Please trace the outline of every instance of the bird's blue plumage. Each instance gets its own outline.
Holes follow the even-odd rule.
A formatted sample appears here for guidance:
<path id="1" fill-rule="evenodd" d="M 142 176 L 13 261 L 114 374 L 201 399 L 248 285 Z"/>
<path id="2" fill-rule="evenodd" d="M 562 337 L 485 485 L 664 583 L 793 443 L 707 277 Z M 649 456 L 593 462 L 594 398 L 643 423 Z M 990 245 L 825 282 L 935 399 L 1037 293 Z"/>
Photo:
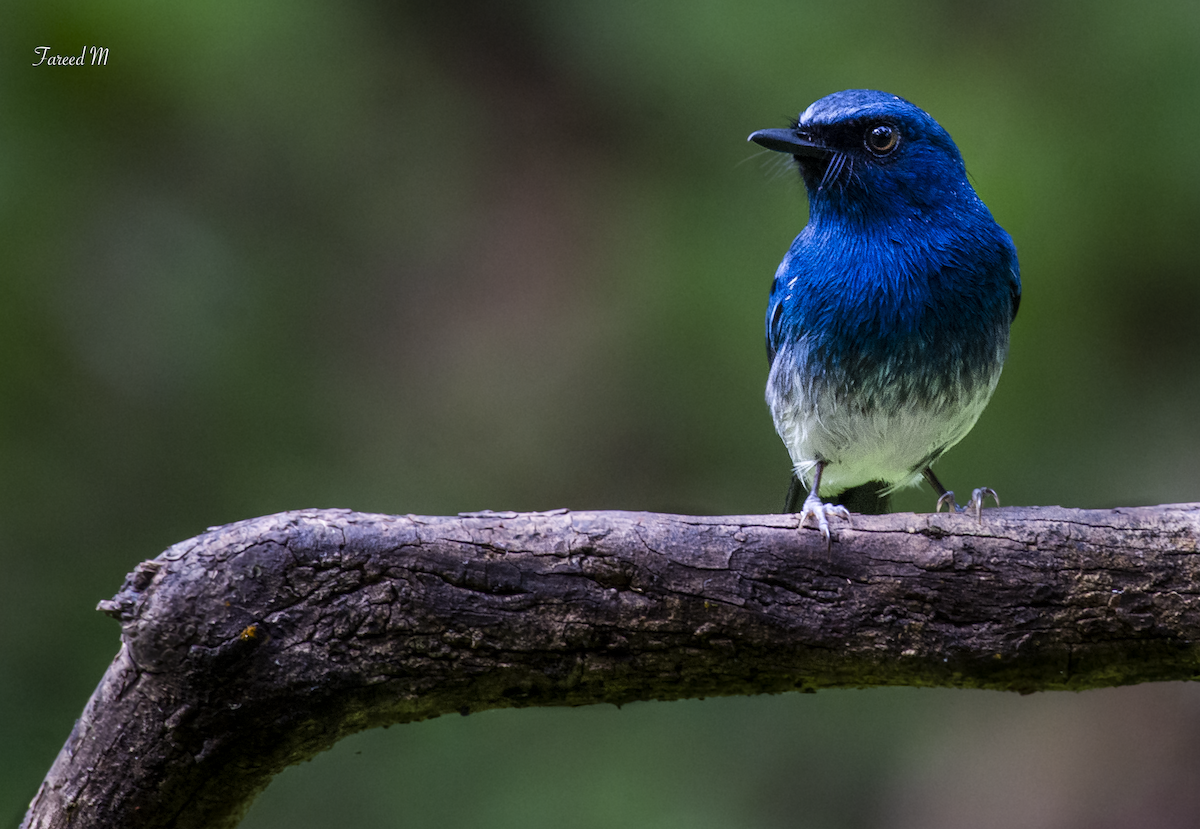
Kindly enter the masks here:
<path id="1" fill-rule="evenodd" d="M 750 140 L 794 156 L 809 194 L 809 220 L 777 269 L 766 314 L 767 349 L 771 362 L 767 397 L 777 429 L 791 456 L 796 475 L 811 488 L 819 475 L 819 495 L 829 496 L 869 482 L 882 482 L 889 490 L 917 482 L 924 473 L 938 486 L 928 467 L 970 430 L 993 392 L 1007 352 L 1009 332 L 1021 296 L 1017 256 L 1010 236 L 997 224 L 968 181 L 960 152 L 944 129 L 925 112 L 897 96 L 871 90 L 850 90 L 824 97 L 806 109 L 789 129 L 756 131 Z"/>

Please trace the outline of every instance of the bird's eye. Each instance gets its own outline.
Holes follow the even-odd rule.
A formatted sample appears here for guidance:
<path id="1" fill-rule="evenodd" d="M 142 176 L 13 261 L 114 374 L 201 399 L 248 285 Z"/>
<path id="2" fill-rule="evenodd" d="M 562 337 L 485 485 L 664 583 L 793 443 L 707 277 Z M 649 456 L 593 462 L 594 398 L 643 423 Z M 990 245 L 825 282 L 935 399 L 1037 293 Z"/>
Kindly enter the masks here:
<path id="1" fill-rule="evenodd" d="M 888 124 L 876 124 L 867 130 L 865 140 L 867 148 L 873 153 L 879 156 L 887 155 L 895 149 L 899 140 L 899 131 L 894 127 Z"/>

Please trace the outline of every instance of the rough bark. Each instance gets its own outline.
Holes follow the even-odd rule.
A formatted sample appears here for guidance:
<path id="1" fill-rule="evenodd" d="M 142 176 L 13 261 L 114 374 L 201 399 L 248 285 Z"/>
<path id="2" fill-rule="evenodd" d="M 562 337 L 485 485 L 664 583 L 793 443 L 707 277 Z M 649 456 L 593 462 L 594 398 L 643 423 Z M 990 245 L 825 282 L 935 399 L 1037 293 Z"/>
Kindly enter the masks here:
<path id="1" fill-rule="evenodd" d="M 25 827 L 232 827 L 273 775 L 361 729 L 495 707 L 586 704 L 888 685 L 972 687 L 1028 692 L 1195 678 L 1200 671 L 1199 504 L 1098 511 L 1051 508 L 986 510 L 982 522 L 960 515 L 855 516 L 853 528 L 837 527 L 831 550 L 813 529 L 797 530 L 795 516 L 690 517 L 624 512 L 483 513 L 453 517 L 383 516 L 333 510 L 284 513 L 216 528 L 136 567 L 117 596 L 99 607 L 122 622 L 121 647 L 31 805 Z"/>

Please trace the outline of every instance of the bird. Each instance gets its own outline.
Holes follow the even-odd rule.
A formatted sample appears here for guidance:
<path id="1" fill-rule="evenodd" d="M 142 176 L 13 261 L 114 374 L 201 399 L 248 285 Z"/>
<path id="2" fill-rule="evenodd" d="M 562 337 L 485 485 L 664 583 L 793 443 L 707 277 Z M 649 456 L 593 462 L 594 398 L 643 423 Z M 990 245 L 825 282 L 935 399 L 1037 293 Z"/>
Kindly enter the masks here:
<path id="1" fill-rule="evenodd" d="M 767 149 L 791 155 L 806 188 L 810 217 L 776 269 L 765 319 L 769 372 L 765 396 L 777 431 L 789 453 L 794 471 L 784 512 L 795 512 L 802 486 L 808 490 L 800 511 L 800 527 L 812 518 L 830 547 L 830 518 L 850 519 L 849 506 L 866 507 L 858 511 L 885 512 L 890 493 L 927 480 L 939 497 L 934 510 L 971 511 L 980 522 L 984 498 L 1000 499 L 991 487 L 976 488 L 964 509 L 934 475 L 932 464 L 971 430 L 996 389 L 1008 351 L 1010 328 L 1020 305 L 1021 283 L 1015 245 L 970 185 L 962 156 L 947 131 L 929 114 L 902 97 L 877 90 L 853 89 L 830 94 L 809 105 L 788 127 L 756 130 L 747 139 Z"/>

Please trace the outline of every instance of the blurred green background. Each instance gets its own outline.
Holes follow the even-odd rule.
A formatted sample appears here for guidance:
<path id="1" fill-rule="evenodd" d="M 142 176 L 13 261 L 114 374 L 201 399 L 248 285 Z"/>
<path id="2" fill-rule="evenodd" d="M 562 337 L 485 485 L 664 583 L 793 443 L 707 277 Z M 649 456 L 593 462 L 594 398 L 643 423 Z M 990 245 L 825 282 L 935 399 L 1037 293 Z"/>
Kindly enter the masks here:
<path id="1" fill-rule="evenodd" d="M 435 515 L 482 509 L 618 508 L 700 513 L 762 513 L 780 508 L 789 465 L 763 403 L 762 319 L 769 281 L 807 209 L 797 175 L 745 139 L 837 89 L 873 86 L 903 95 L 934 114 L 958 141 L 978 191 L 1018 244 L 1025 290 L 1008 366 L 993 402 L 971 435 L 938 466 L 951 488 L 993 485 L 1007 503 L 1097 507 L 1200 500 L 1200 285 L 1196 249 L 1200 196 L 1200 5 L 1193 2 L 785 2 L 773 0 L 487 2 L 276 0 L 201 2 L 5 0 L 0 35 L 0 263 L 0 561 L 7 591 L 0 613 L 0 825 L 15 825 L 117 647 L 117 624 L 94 611 L 136 563 L 211 525 L 302 506 Z M 278 778 L 254 806 L 245 827 L 1045 827 L 1194 826 L 1200 809 L 1200 688 L 1178 684 L 1024 698 L 990 693 L 893 689 L 584 709 L 488 712 L 361 734 Z M 107 67 L 31 67 L 39 45 L 69 56 L 92 44 L 110 49 Z M 899 509 L 928 511 L 928 489 L 902 495 Z"/>

